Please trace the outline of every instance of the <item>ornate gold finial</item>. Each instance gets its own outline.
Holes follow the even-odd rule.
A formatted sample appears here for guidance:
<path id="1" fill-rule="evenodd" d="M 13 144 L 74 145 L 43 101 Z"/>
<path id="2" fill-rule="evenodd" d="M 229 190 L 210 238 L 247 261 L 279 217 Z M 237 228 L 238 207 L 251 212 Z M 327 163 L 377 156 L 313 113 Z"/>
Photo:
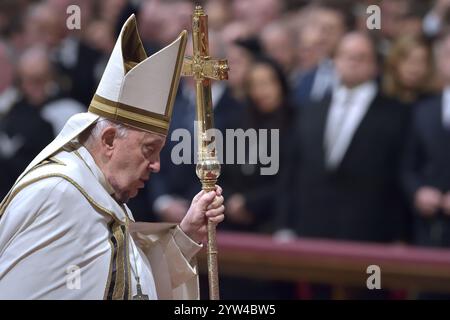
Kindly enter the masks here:
<path id="1" fill-rule="evenodd" d="M 196 107 L 198 135 L 198 160 L 196 168 L 196 172 L 201 182 L 203 190 L 208 191 L 215 190 L 215 184 L 220 174 L 220 163 L 217 158 L 215 147 L 215 141 L 208 136 L 207 132 L 214 127 L 211 88 L 211 80 L 224 80 L 228 78 L 228 74 L 229 68 L 226 59 L 214 59 L 209 56 L 208 39 L 208 31 L 207 16 L 201 6 L 196 6 L 192 19 L 193 57 L 185 57 L 181 72 L 183 76 L 189 76 L 195 78 L 196 92 Z M 207 253 L 210 300 L 219 300 L 219 288 L 217 256 L 216 235 L 216 226 L 212 221 L 208 221 L 207 228 L 208 232 Z"/>
<path id="2" fill-rule="evenodd" d="M 198 5 L 195 7 L 194 14 L 195 15 L 204 15 L 205 13 L 202 7 L 203 6 Z"/>

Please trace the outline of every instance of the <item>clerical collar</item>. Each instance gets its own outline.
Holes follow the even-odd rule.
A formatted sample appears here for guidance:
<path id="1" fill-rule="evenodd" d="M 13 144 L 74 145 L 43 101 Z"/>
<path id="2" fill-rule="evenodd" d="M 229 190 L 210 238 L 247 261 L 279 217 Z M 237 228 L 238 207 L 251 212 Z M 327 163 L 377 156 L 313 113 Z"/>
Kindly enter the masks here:
<path id="1" fill-rule="evenodd" d="M 84 146 L 80 146 L 77 150 L 78 153 L 94 175 L 100 183 L 106 190 L 110 195 L 114 194 L 114 191 L 112 187 L 108 182 L 105 177 L 103 173 L 97 165 L 94 159 L 90 153 Z"/>

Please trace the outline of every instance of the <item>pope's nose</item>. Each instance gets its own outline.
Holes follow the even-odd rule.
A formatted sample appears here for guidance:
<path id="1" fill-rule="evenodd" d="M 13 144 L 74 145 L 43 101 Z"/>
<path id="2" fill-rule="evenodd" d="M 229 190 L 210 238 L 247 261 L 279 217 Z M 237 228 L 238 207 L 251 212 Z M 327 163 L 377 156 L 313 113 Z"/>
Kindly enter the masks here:
<path id="1" fill-rule="evenodd" d="M 158 156 L 158 159 L 156 161 L 150 162 L 149 166 L 150 172 L 152 172 L 156 173 L 160 171 L 160 160 Z"/>

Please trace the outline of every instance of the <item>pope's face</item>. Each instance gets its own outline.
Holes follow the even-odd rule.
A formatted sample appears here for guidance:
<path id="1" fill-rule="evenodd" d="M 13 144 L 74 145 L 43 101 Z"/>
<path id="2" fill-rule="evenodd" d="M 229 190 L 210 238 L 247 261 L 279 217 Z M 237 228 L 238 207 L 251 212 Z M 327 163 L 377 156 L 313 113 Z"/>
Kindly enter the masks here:
<path id="1" fill-rule="evenodd" d="M 115 198 L 119 201 L 125 203 L 131 198 L 135 197 L 140 189 L 144 187 L 145 183 L 149 178 L 152 172 L 158 172 L 160 169 L 160 152 L 165 143 L 165 136 L 150 133 L 132 129 L 130 129 L 124 138 L 114 138 L 114 147 L 111 153 L 109 162 L 107 179 L 115 191 Z"/>

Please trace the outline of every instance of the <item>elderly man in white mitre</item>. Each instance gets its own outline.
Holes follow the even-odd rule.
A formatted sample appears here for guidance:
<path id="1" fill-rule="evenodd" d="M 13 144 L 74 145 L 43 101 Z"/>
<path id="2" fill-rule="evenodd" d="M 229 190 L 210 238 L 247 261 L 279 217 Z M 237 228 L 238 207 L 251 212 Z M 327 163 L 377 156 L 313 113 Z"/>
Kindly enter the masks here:
<path id="1" fill-rule="evenodd" d="M 219 224 L 224 219 L 223 199 L 220 186 L 208 193 L 202 191 L 195 196 L 187 213 L 179 225 L 169 224 L 136 223 L 125 203 L 137 194 L 153 172 L 158 172 L 160 167 L 159 154 L 165 142 L 179 80 L 186 42 L 186 30 L 175 41 L 151 57 L 147 57 L 138 34 L 135 18 L 133 14 L 126 22 L 122 29 L 88 112 L 75 115 L 70 118 L 58 136 L 29 164 L 0 205 L 0 299 L 199 299 L 198 276 L 195 256 L 202 247 L 201 242 L 206 235 L 207 219 Z"/>

